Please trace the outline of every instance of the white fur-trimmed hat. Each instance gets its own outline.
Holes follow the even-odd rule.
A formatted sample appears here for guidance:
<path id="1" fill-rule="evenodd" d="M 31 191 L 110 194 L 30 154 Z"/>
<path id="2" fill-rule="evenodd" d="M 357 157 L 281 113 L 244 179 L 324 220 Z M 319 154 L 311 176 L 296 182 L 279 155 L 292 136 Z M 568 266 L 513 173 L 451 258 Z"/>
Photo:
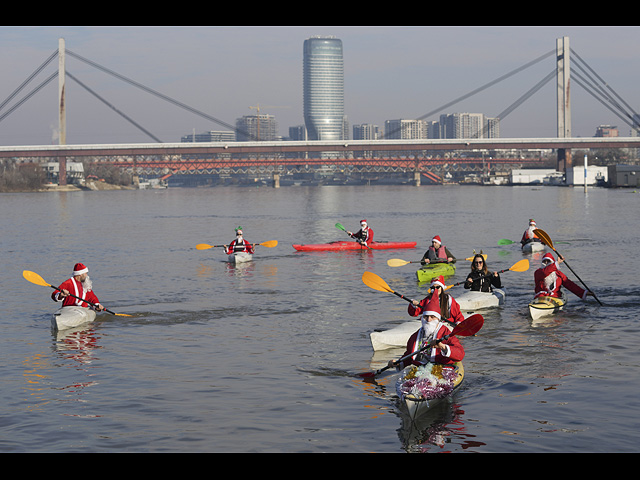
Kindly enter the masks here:
<path id="1" fill-rule="evenodd" d="M 444 279 L 444 278 L 441 274 L 440 276 L 434 277 L 431 281 L 431 286 L 436 287 L 434 286 L 439 286 L 443 289 L 445 288 Z"/>
<path id="2" fill-rule="evenodd" d="M 73 270 L 73 276 L 82 275 L 80 274 L 88 273 L 88 269 L 84 264 L 80 263 L 76 263 Z"/>

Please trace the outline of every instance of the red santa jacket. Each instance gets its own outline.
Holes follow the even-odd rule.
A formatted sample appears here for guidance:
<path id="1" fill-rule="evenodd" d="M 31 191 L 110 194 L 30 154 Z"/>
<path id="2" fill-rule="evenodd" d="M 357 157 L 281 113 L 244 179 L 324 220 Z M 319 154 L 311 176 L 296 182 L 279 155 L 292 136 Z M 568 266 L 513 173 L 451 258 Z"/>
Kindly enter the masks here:
<path id="1" fill-rule="evenodd" d="M 582 299 L 585 299 L 587 291 L 583 289 L 572 281 L 563 273 L 557 268 L 557 264 L 554 262 L 542 268 L 537 269 L 534 274 L 535 290 L 535 297 L 544 296 L 561 297 L 561 286 L 565 286 L 570 291 Z"/>
<path id="2" fill-rule="evenodd" d="M 99 300 L 92 290 L 86 292 L 83 288 L 82 283 L 73 278 L 69 278 L 58 287 L 60 290 L 65 289 L 71 294 L 74 295 L 94 304 L 98 304 Z M 54 301 L 58 302 L 62 301 L 64 306 L 74 306 L 89 307 L 90 305 L 83 301 L 71 296 L 68 296 L 63 299 L 60 295 L 60 291 L 56 289 L 51 296 Z"/>
<path id="3" fill-rule="evenodd" d="M 226 251 L 227 254 L 238 252 L 245 252 L 253 254 L 254 252 L 253 246 L 243 238 L 240 242 L 236 237 L 229 245 Z"/>
<path id="4" fill-rule="evenodd" d="M 353 235 L 353 238 L 357 239 L 364 243 L 369 244 L 373 242 L 374 233 L 372 229 L 369 227 L 365 230 L 361 229 Z"/>
<path id="5" fill-rule="evenodd" d="M 447 297 L 448 315 L 441 309 L 442 316 L 450 322 L 457 324 L 463 321 L 464 317 L 458 303 L 451 295 L 442 293 L 442 295 Z M 431 295 L 429 295 L 421 300 L 418 306 L 414 306 L 411 302 L 408 307 L 408 314 L 415 317 L 421 315 L 427 307 Z"/>
<path id="6" fill-rule="evenodd" d="M 532 241 L 540 241 L 540 238 L 534 232 L 535 228 L 531 227 L 524 231 L 524 232 L 520 243 L 523 244 L 528 243 Z"/>
<path id="7" fill-rule="evenodd" d="M 452 364 L 462 360 L 465 354 L 463 346 L 456 337 L 451 337 L 441 342 L 449 347 L 446 357 L 440 349 L 434 347 L 429 348 L 422 352 L 422 361 L 419 355 L 415 355 L 403 361 L 400 367 L 404 368 L 409 365 L 421 365 L 427 362 L 443 364 Z M 407 348 L 403 356 L 407 356 L 419 348 L 416 342 L 421 342 L 424 332 L 422 327 L 408 339 Z M 451 333 L 451 329 L 446 324 L 441 324 L 437 331 L 436 339 L 442 338 L 446 335 Z"/>

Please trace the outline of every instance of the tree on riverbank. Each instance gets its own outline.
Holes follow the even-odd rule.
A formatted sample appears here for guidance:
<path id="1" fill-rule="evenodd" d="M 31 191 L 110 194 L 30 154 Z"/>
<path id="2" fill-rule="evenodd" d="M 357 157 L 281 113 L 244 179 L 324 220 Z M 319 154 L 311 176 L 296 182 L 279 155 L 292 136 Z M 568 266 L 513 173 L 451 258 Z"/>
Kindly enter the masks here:
<path id="1" fill-rule="evenodd" d="M 41 188 L 45 181 L 46 175 L 44 171 L 38 163 L 16 163 L 12 161 L 4 161 L 0 166 L 0 192 L 7 192 L 30 191 L 36 190 Z"/>
<path id="2" fill-rule="evenodd" d="M 110 165 L 106 165 L 98 161 L 83 160 L 83 166 L 86 179 L 89 175 L 93 175 L 100 179 L 102 179 L 107 183 L 115 185 L 128 186 L 132 185 L 133 181 L 131 174 L 123 171 L 119 168 Z"/>

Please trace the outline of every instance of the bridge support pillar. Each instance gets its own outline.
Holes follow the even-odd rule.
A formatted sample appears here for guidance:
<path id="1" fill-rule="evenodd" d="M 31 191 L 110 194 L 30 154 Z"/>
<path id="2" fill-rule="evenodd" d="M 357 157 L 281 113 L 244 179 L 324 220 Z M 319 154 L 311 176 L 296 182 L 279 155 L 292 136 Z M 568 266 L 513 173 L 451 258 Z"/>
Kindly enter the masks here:
<path id="1" fill-rule="evenodd" d="M 274 173 L 273 176 L 273 187 L 276 188 L 280 188 L 280 174 Z"/>
<path id="2" fill-rule="evenodd" d="M 560 148 L 557 152 L 557 165 L 556 170 L 560 172 L 565 172 L 566 174 L 567 169 L 572 167 L 572 162 L 571 149 Z"/>
<path id="3" fill-rule="evenodd" d="M 570 58 L 569 37 L 564 37 L 556 39 L 556 68 L 557 90 L 557 134 L 558 138 L 570 138 L 572 134 L 571 131 L 571 113 L 570 90 Z M 558 149 L 557 171 L 566 172 L 566 169 L 572 166 L 570 149 Z"/>
<path id="4" fill-rule="evenodd" d="M 420 186 L 421 184 L 421 174 L 419 171 L 415 171 L 417 172 L 414 172 L 414 182 L 415 186 Z"/>

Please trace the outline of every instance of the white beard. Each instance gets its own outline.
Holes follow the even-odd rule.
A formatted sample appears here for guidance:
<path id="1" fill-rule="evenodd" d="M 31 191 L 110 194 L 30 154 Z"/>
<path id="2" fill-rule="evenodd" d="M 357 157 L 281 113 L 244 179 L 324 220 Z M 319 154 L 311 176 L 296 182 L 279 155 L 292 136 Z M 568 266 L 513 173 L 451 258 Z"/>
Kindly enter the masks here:
<path id="1" fill-rule="evenodd" d="M 440 322 L 434 321 L 429 322 L 424 317 L 422 320 L 422 326 L 424 333 L 424 338 L 429 338 L 433 336 L 436 332 L 438 326 Z"/>
<path id="2" fill-rule="evenodd" d="M 82 282 L 82 286 L 85 292 L 88 292 L 92 290 L 92 282 L 89 276 L 87 275 L 86 279 Z"/>
<path id="3" fill-rule="evenodd" d="M 549 275 L 544 278 L 544 284 L 547 289 L 547 290 L 551 291 L 555 285 L 556 284 L 557 276 L 556 272 L 551 272 Z"/>

